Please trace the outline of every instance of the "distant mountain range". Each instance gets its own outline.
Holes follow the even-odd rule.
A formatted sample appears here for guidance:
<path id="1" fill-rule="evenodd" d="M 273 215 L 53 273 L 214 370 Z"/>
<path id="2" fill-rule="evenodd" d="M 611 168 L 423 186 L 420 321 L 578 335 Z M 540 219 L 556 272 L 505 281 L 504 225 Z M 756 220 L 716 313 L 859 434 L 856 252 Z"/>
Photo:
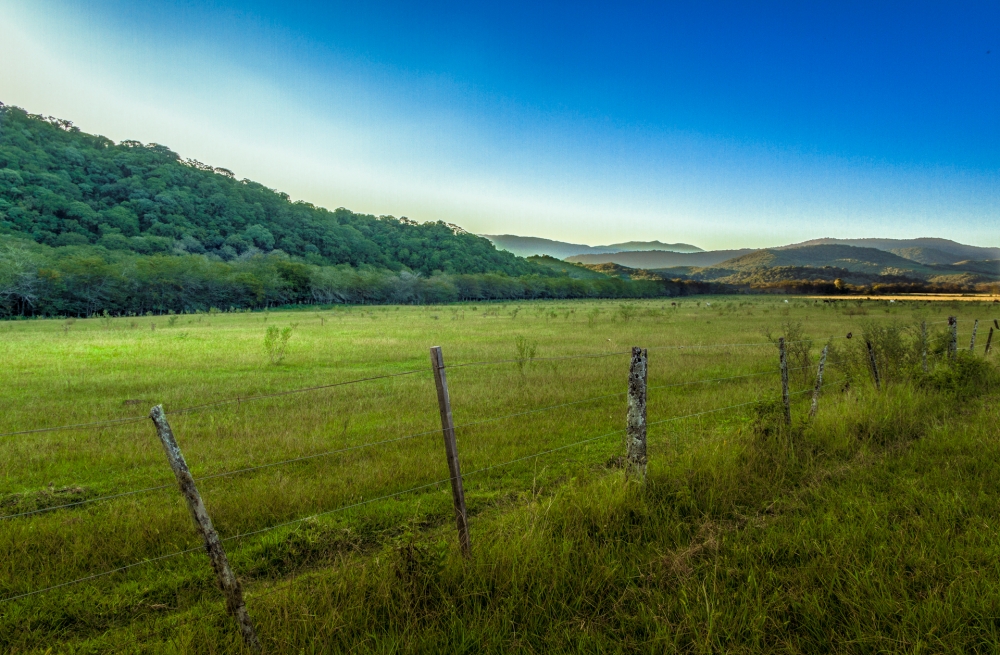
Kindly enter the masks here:
<path id="1" fill-rule="evenodd" d="M 904 240 L 898 239 L 844 239 L 822 238 L 782 247 L 785 249 L 817 245 L 844 245 L 876 249 L 892 253 L 911 260 L 926 264 L 952 264 L 962 261 L 1000 259 L 1000 248 L 989 248 L 966 245 L 942 238 L 921 238 Z"/>
<path id="2" fill-rule="evenodd" d="M 628 267 L 640 269 L 656 269 L 674 267 L 704 267 L 717 265 L 728 260 L 759 251 L 751 249 L 741 249 L 739 250 L 726 250 L 691 252 L 687 253 L 649 250 L 603 254 L 590 254 L 567 257 L 566 261 L 590 265 L 612 263 Z"/>
<path id="3" fill-rule="evenodd" d="M 650 250 L 569 256 L 558 264 L 560 270 L 568 266 L 578 266 L 594 273 L 634 279 L 646 279 L 657 276 L 668 279 L 686 279 L 755 288 L 812 285 L 835 282 L 862 287 L 881 284 L 915 284 L 969 288 L 993 288 L 1000 279 L 1000 249 L 971 246 L 944 239 L 925 238 L 909 240 L 883 239 L 819 239 L 775 248 L 708 251 L 685 253 Z M 549 258 L 531 258 L 542 265 L 556 266 L 556 261 Z M 564 271 L 574 275 L 572 269 Z"/>
<path id="4" fill-rule="evenodd" d="M 563 259 L 576 255 L 587 255 L 606 254 L 639 251 L 663 251 L 679 253 L 693 253 L 704 252 L 701 248 L 684 243 L 667 244 L 656 241 L 640 242 L 636 241 L 599 246 L 592 246 L 564 242 L 534 237 L 527 237 L 512 235 L 480 235 L 492 241 L 498 249 L 505 250 L 521 257 L 537 256 L 547 256 Z"/>

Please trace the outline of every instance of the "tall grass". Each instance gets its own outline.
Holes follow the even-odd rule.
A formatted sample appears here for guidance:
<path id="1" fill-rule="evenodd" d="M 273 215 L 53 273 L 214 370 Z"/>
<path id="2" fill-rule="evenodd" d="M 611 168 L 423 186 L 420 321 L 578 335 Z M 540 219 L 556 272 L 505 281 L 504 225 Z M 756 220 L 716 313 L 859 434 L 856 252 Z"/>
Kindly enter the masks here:
<path id="1" fill-rule="evenodd" d="M 1000 454 L 988 427 L 995 420 L 996 366 L 965 353 L 954 364 L 935 354 L 927 376 L 913 362 L 914 338 L 904 303 L 868 323 L 812 303 L 712 298 L 712 305 L 639 303 L 625 323 L 613 303 L 497 304 L 445 322 L 440 308 L 354 308 L 309 319 L 303 314 L 190 315 L 155 331 L 121 322 L 77 321 L 68 332 L 55 320 L 7 323 L 1 349 L 24 386 L 13 389 L 0 413 L 0 431 L 143 413 L 156 401 L 174 408 L 225 398 L 423 368 L 424 374 L 236 404 L 170 417 L 195 477 L 411 434 L 433 432 L 399 442 L 203 481 L 199 486 L 221 535 L 231 537 L 446 478 L 426 346 L 443 344 L 446 364 L 497 359 L 515 361 L 448 371 L 457 424 L 625 391 L 627 356 L 545 361 L 548 356 L 621 351 L 634 344 L 650 348 L 650 387 L 763 371 L 774 375 L 649 390 L 650 421 L 760 400 L 728 411 L 650 425 L 648 483 L 627 482 L 619 466 L 623 435 L 477 473 L 473 471 L 624 427 L 624 397 L 610 397 L 545 412 L 458 428 L 471 520 L 474 558 L 466 562 L 457 554 L 448 485 L 432 487 L 225 543 L 263 640 L 271 652 L 602 652 L 977 649 L 987 642 L 1000 573 L 986 565 L 996 548 L 987 536 L 1000 505 L 971 495 L 987 485 L 989 466 Z M 204 555 L 197 552 L 0 606 L 0 644 L 9 652 L 240 652 Z M 171 488 L 0 522 L 0 595 L 17 594 L 199 544 L 181 500 Z M 103 429 L 6 436 L 1 443 L 5 514 L 172 481 L 151 427 L 144 422 Z M 793 428 L 782 425 L 774 347 L 683 348 L 676 346 L 761 342 L 761 329 L 794 320 L 816 345 L 851 331 L 864 338 L 837 339 L 817 419 L 805 422 L 808 394 L 797 394 Z M 876 394 L 859 353 L 865 339 L 903 349 L 887 365 L 889 385 Z M 284 360 L 274 366 L 259 347 L 268 325 L 299 323 Z M 518 336 L 537 347 L 538 360 L 519 349 Z"/>

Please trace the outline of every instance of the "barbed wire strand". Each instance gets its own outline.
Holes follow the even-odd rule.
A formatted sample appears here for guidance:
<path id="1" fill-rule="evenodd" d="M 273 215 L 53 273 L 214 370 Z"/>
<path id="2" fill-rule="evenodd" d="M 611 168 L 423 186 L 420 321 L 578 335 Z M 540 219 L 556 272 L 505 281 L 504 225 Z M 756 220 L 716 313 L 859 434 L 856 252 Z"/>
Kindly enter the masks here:
<path id="1" fill-rule="evenodd" d="M 363 378 L 324 385 L 300 388 L 278 392 L 235 398 L 178 409 L 166 411 L 166 415 L 176 415 L 228 404 L 235 404 L 269 398 L 321 390 L 365 382 L 431 372 L 429 368 Z M 92 428 L 147 420 L 149 416 L 137 416 L 124 418 L 85 423 L 0 433 L 0 438 L 4 437 L 47 432 Z"/>
<path id="2" fill-rule="evenodd" d="M 426 435 L 440 433 L 440 428 L 395 438 L 366 443 L 278 461 L 194 478 L 197 481 L 214 479 L 326 456 L 398 442 Z M 70 503 L 32 510 L 15 514 L 1 515 L 0 520 L 17 518 L 113 499 L 174 487 L 170 482 L 161 485 L 86 499 Z M 561 408 L 613 397 L 627 396 L 627 392 L 618 392 L 529 410 L 486 419 L 459 424 L 453 427 L 458 429 Z M 778 371 L 768 371 L 748 375 L 706 379 L 667 385 L 648 387 L 649 390 L 744 378 L 776 373 Z M 812 367 L 798 367 L 791 371 Z"/>
<path id="3" fill-rule="evenodd" d="M 246 538 L 324 516 L 344 511 L 450 482 L 454 478 L 450 476 L 439 480 L 419 485 L 403 490 L 368 499 L 322 512 L 284 522 L 264 528 L 223 538 L 219 540 L 225 542 Z M 201 550 L 205 546 L 197 546 L 137 562 L 36 590 L 0 599 L 0 604 L 6 603 L 124 571 L 143 565 L 176 557 Z M 502 463 L 482 467 L 462 474 L 463 479 L 474 475 L 574 447 L 597 441 L 627 431 L 619 429 L 589 438 L 513 459 Z M 756 403 L 759 399 L 753 401 L 647 423 L 647 426 L 704 415 Z M 805 389 L 789 395 L 797 395 L 813 391 L 813 389 Z M 831 382 L 824 386 L 838 382 Z"/>

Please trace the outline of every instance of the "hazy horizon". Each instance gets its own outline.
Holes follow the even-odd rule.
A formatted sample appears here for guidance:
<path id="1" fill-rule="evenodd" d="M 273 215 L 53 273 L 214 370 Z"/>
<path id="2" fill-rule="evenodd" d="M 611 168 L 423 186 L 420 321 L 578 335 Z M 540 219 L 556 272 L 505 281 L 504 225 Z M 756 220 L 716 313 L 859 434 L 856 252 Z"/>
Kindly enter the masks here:
<path id="1" fill-rule="evenodd" d="M 73 121 L 84 131 L 166 145 L 188 158 L 203 160 L 321 206 L 455 223 L 477 234 L 510 234 L 597 245 L 637 241 L 684 242 L 709 250 L 783 245 L 819 238 L 944 238 L 979 246 L 1000 247 L 1000 50 L 995 30 L 1000 10 L 988 5 L 898 11 L 874 9 L 863 5 L 743 7 L 680 9 L 637 4 L 620 11 L 572 5 L 414 8 L 410 5 L 170 1 L 149 9 L 120 1 L 13 0 L 0 7 L 0 101 Z"/>

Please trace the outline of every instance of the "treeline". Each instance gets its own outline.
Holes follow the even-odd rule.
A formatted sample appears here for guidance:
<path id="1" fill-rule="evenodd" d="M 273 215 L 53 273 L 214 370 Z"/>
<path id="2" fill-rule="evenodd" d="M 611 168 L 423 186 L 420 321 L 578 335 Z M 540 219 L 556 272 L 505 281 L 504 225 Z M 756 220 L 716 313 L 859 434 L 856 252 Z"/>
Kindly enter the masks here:
<path id="1" fill-rule="evenodd" d="M 288 195 L 246 179 L 237 180 L 232 172 L 182 158 L 165 146 L 128 141 L 117 144 L 102 136 L 86 134 L 65 120 L 32 115 L 0 103 L 0 233 L 54 247 L 94 245 L 113 251 L 150 255 L 204 255 L 224 262 L 276 250 L 315 266 L 346 264 L 422 273 L 500 273 L 512 276 L 552 274 L 544 268 L 498 249 L 488 240 L 439 221 L 420 224 L 404 218 L 358 214 L 343 208 L 332 211 L 304 202 L 292 202 Z"/>
<path id="2" fill-rule="evenodd" d="M 580 279 L 536 275 L 512 276 L 494 273 L 438 273 L 427 276 L 411 271 L 394 271 L 371 267 L 319 266 L 295 260 L 284 253 L 258 254 L 226 262 L 203 255 L 147 256 L 77 247 L 53 249 L 14 243 L 0 247 L 0 317 L 61 316 L 89 316 L 106 313 L 117 315 L 238 309 L 254 309 L 300 303 L 332 304 L 337 303 L 363 304 L 380 303 L 419 304 L 482 300 L 594 298 L 648 298 L 713 292 L 713 286 L 707 283 L 662 280 Z"/>

